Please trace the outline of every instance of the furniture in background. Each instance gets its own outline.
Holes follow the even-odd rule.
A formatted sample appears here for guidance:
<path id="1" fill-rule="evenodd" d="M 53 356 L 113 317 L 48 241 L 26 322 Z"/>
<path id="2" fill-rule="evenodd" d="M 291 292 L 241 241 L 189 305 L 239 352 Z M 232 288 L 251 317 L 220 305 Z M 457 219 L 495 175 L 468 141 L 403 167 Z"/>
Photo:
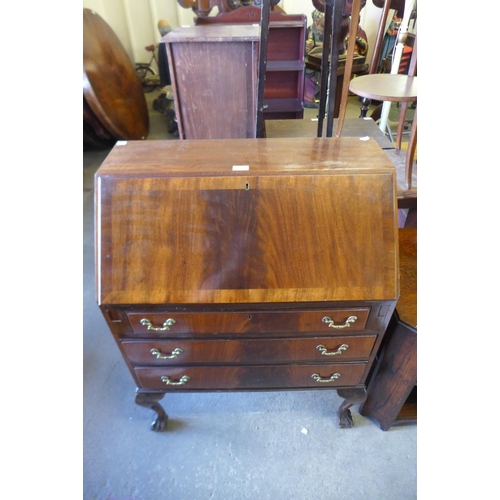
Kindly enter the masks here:
<path id="1" fill-rule="evenodd" d="M 167 34 L 163 39 L 167 52 L 180 139 L 213 139 L 252 138 L 256 136 L 257 97 L 259 26 L 251 25 L 216 25 L 204 26 L 180 27 Z"/>
<path id="2" fill-rule="evenodd" d="M 84 144 L 106 147 L 120 139 L 130 140 L 145 139 L 149 131 L 149 118 L 147 106 L 140 81 L 136 73 L 135 68 L 119 39 L 106 22 L 95 12 L 89 9 L 83 9 L 83 98 Z"/>
<path id="3" fill-rule="evenodd" d="M 354 58 L 352 69 L 352 74 L 357 75 L 362 75 L 366 73 L 369 67 L 369 66 L 366 62 L 366 57 L 359 55 Z M 321 73 L 322 63 L 322 59 L 319 57 L 308 55 L 305 59 L 305 64 L 306 68 Z M 337 70 L 337 89 L 342 89 L 346 62 L 345 58 L 339 58 Z M 335 97 L 335 101 L 333 115 L 334 118 L 338 118 L 339 114 L 341 98 L 341 92 L 336 92 Z"/>
<path id="4" fill-rule="evenodd" d="M 391 426 L 408 423 L 415 423 L 417 419 L 417 228 L 408 228 L 399 229 L 400 282 L 401 293 L 382 345 L 381 350 L 368 386 L 368 395 L 366 400 L 360 407 L 360 413 L 377 421 L 383 431 L 388 430 Z"/>
<path id="5" fill-rule="evenodd" d="M 164 430 L 168 418 L 158 401 L 171 392 L 255 390 L 335 389 L 343 400 L 338 410 L 339 426 L 353 427 L 350 407 L 365 400 L 367 378 L 399 295 L 395 171 L 377 142 L 345 137 L 338 139 L 314 138 L 165 141 L 131 141 L 114 147 L 96 174 L 96 299 L 137 386 L 136 403 L 157 413 L 151 429 Z"/>
<path id="6" fill-rule="evenodd" d="M 373 99 L 379 100 L 384 102 L 379 126 L 385 134 L 388 110 L 385 106 L 393 102 L 398 102 L 402 103 L 398 125 L 396 149 L 401 150 L 401 140 L 408 103 L 417 101 L 417 79 L 416 75 L 417 61 L 417 40 L 415 35 L 412 54 L 407 75 L 398 74 L 400 57 L 396 55 L 391 74 L 370 74 L 351 79 L 350 69 L 353 65 L 346 66 L 339 114 L 336 133 L 337 137 L 341 136 L 347 104 L 348 91 L 360 96 L 369 101 Z M 410 138 L 406 155 L 405 171 L 405 186 L 409 191 L 412 187 L 412 173 L 416 148 L 417 134 L 417 111 L 415 110 Z M 354 58 L 354 45 L 351 41 L 355 35 L 355 24 L 358 20 L 361 0 L 353 0 L 352 16 L 347 53 L 347 64 Z M 409 19 L 408 9 L 412 9 L 414 0 L 405 7 L 405 17 Z M 382 21 L 390 4 L 391 0 L 385 0 Z M 374 57 L 379 51 L 381 47 L 376 47 Z M 372 69 L 376 61 L 375 56 L 372 60 Z M 404 37 L 405 33 L 400 36 Z"/>
<path id="7" fill-rule="evenodd" d="M 264 94 L 264 119 L 303 119 L 303 106 L 305 63 L 306 16 L 301 14 L 297 15 L 289 15 L 271 11 L 269 17 Z M 238 8 L 230 12 L 210 17 L 195 17 L 195 25 L 206 25 L 231 24 L 235 25 L 260 23 L 261 17 L 261 7 L 248 6 Z"/>

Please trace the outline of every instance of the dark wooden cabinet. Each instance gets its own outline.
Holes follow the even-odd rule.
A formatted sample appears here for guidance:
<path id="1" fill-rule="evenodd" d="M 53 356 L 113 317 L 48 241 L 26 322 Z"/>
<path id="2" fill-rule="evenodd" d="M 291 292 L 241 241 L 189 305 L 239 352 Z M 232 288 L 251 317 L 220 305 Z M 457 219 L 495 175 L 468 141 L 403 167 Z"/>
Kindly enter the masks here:
<path id="1" fill-rule="evenodd" d="M 173 92 L 180 139 L 223 139 L 256 137 L 258 64 L 260 37 L 260 27 L 253 25 L 217 25 L 209 26 L 180 27 L 172 31 L 161 40 L 166 49 Z"/>
<path id="2" fill-rule="evenodd" d="M 171 391 L 333 389 L 345 400 L 337 411 L 341 427 L 352 427 L 351 406 L 362 402 L 366 395 L 366 381 L 399 295 L 397 224 L 396 171 L 374 139 L 364 142 L 356 138 L 297 138 L 130 142 L 115 146 L 96 174 L 96 251 L 97 301 L 137 386 L 136 402 L 157 412 L 152 429 L 163 430 L 168 419 L 158 400 Z"/>
<path id="3" fill-rule="evenodd" d="M 374 373 L 369 383 L 366 401 L 360 406 L 360 413 L 377 421 L 382 430 L 386 431 L 393 426 L 417 422 L 417 228 L 406 227 L 399 229 L 399 246 L 401 294 L 392 317 L 374 367 Z"/>

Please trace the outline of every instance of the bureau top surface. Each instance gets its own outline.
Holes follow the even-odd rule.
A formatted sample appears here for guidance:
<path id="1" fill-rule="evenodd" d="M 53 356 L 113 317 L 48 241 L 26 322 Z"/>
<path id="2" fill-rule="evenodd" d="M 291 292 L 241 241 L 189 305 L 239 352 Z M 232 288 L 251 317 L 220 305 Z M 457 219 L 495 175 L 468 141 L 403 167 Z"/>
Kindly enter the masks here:
<path id="1" fill-rule="evenodd" d="M 398 272 L 396 188 L 395 169 L 374 140 L 313 138 L 309 139 L 250 139 L 179 141 L 133 141 L 115 147 L 96 174 L 96 269 L 97 301 L 102 304 L 262 303 L 336 301 L 395 300 L 399 295 Z"/>
<path id="2" fill-rule="evenodd" d="M 255 174 L 260 175 L 272 174 L 273 175 L 330 174 L 344 169 L 351 175 L 367 172 L 379 172 L 394 173 L 394 167 L 373 137 L 365 141 L 356 136 L 342 138 L 279 138 L 257 139 L 222 139 L 171 141 L 131 141 L 120 143 L 114 147 L 97 172 L 98 176 L 116 175 L 131 176 L 191 176 L 216 175 L 231 176 Z"/>
<path id="3" fill-rule="evenodd" d="M 212 25 L 189 26 L 176 28 L 162 38 L 165 43 L 184 42 L 245 42 L 249 41 L 256 42 L 260 41 L 260 28 L 258 24 L 243 24 L 233 25 L 216 24 Z"/>

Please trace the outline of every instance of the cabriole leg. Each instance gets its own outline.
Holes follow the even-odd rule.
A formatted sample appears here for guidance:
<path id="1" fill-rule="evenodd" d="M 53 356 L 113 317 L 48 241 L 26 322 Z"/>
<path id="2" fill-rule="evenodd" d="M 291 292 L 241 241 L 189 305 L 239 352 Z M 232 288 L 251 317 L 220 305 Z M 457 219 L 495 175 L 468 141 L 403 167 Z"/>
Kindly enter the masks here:
<path id="1" fill-rule="evenodd" d="M 157 413 L 157 417 L 151 424 L 151 430 L 156 431 L 162 431 L 166 429 L 167 419 L 168 421 L 168 416 L 162 407 L 158 402 L 164 397 L 164 393 L 137 392 L 135 398 L 135 403 L 141 406 L 151 409 Z"/>
<path id="2" fill-rule="evenodd" d="M 339 389 L 337 392 L 340 397 L 344 398 L 344 402 L 340 406 L 337 412 L 339 420 L 339 424 L 340 428 L 353 428 L 353 421 L 351 413 L 349 408 L 356 404 L 360 404 L 366 400 L 367 394 L 366 388 L 354 388 L 352 389 Z"/>

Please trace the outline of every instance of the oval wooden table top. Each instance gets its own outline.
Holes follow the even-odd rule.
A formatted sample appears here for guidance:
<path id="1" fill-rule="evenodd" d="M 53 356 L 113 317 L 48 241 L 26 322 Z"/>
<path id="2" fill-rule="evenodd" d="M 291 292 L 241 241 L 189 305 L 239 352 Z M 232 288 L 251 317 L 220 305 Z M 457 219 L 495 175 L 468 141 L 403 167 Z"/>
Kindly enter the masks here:
<path id="1" fill-rule="evenodd" d="M 146 139 L 149 131 L 149 118 L 147 106 L 142 87 L 134 66 L 123 46 L 109 25 L 96 13 L 89 9 L 83 9 L 83 93 L 86 100 L 93 112 L 107 131 L 117 139 L 134 140 Z"/>
<path id="2" fill-rule="evenodd" d="M 383 101 L 400 102 L 409 102 L 417 100 L 417 77 L 410 77 L 406 75 L 398 74 L 373 74 L 371 75 L 366 75 L 355 78 L 349 83 L 349 90 L 355 94 L 366 98 Z"/>

